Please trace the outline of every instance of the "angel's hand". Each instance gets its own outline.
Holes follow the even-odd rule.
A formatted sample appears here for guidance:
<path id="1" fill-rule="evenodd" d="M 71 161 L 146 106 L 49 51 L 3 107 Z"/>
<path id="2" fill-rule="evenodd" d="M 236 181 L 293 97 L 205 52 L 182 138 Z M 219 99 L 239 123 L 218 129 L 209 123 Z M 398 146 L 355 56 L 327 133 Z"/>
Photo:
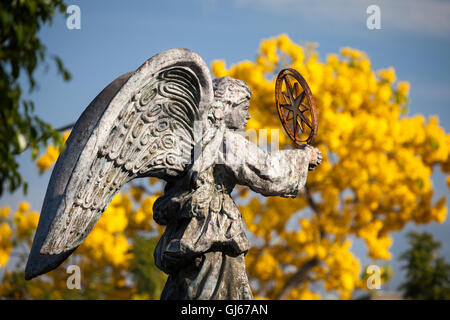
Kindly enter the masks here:
<path id="1" fill-rule="evenodd" d="M 308 170 L 311 171 L 322 162 L 322 155 L 320 150 L 314 147 L 309 145 L 305 145 L 304 149 L 309 151 L 309 155 L 310 155 Z"/>

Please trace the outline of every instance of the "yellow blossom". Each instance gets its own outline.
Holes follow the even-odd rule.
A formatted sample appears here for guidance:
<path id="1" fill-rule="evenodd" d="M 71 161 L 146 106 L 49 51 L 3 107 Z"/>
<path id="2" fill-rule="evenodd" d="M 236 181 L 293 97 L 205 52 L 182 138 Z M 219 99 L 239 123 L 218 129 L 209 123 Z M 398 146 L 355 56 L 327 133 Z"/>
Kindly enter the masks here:
<path id="1" fill-rule="evenodd" d="M 12 231 L 10 226 L 6 223 L 0 223 L 0 268 L 6 266 L 7 262 L 8 262 L 10 253 L 12 249 L 11 239 Z"/>
<path id="2" fill-rule="evenodd" d="M 388 82 L 388 83 L 392 83 L 395 82 L 396 78 L 395 72 L 394 68 L 391 67 L 387 69 L 379 70 L 378 73 L 379 77 Z"/>
<path id="3" fill-rule="evenodd" d="M 5 206 L 5 207 L 0 208 L 0 218 L 4 218 L 4 219 L 8 218 L 9 214 L 10 214 L 11 210 L 9 206 Z"/>
<path id="4" fill-rule="evenodd" d="M 397 86 L 397 90 L 399 94 L 406 97 L 409 93 L 409 87 L 410 87 L 408 82 L 402 81 L 403 82 L 399 82 Z"/>

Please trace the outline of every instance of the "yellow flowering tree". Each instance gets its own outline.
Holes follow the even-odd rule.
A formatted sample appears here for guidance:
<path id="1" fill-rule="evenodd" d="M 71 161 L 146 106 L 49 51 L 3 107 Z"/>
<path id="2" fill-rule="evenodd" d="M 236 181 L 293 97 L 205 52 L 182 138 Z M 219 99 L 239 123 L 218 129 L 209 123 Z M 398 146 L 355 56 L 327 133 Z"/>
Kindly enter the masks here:
<path id="1" fill-rule="evenodd" d="M 331 54 L 322 62 L 312 46 L 301 47 L 284 35 L 271 39 L 263 40 L 255 61 L 240 62 L 227 68 L 224 61 L 213 61 L 212 70 L 215 76 L 231 76 L 245 81 L 253 91 L 248 129 L 281 129 L 274 102 L 274 77 L 281 68 L 294 67 L 305 77 L 315 97 L 318 108 L 319 131 L 314 145 L 321 150 L 324 158 L 322 164 L 309 174 L 304 196 L 293 199 L 276 197 L 262 198 L 244 188 L 240 189 L 237 198 L 253 246 L 245 258 L 256 297 L 274 299 L 317 299 L 321 297 L 316 289 L 321 285 L 325 290 L 336 292 L 344 299 L 349 299 L 355 289 L 366 289 L 367 276 L 351 249 L 353 237 L 364 240 L 370 257 L 376 261 L 390 260 L 391 233 L 400 230 L 409 222 L 417 223 L 444 222 L 447 213 L 445 197 L 433 202 L 432 172 L 438 166 L 447 176 L 447 183 L 450 187 L 450 136 L 439 126 L 437 117 L 407 116 L 409 83 L 397 82 L 394 68 L 374 71 L 366 54 L 352 48 L 342 48 L 339 55 Z M 163 229 L 152 221 L 152 206 L 162 189 L 162 183 L 151 180 L 145 185 L 135 185 L 116 196 L 88 238 L 63 266 L 43 277 L 25 283 L 22 269 L 8 268 L 0 283 L 0 297 L 40 298 L 158 298 L 166 277 L 154 267 L 152 251 Z M 13 215 L 8 207 L 0 209 L 0 267 L 4 267 L 8 261 L 16 260 L 23 270 L 24 258 L 28 253 L 38 216 L 24 202 Z M 82 291 L 69 290 L 66 285 L 67 275 L 64 265 L 77 264 L 82 272 Z M 59 150 L 51 146 L 36 162 L 40 171 L 48 170 L 57 159 Z M 279 133 L 280 148 L 288 146 L 290 142 L 285 134 Z M 382 269 L 384 280 L 390 270 Z M 20 260 L 13 254 L 22 255 Z"/>
<path id="2" fill-rule="evenodd" d="M 342 48 L 339 55 L 331 54 L 322 62 L 311 44 L 304 47 L 295 44 L 285 34 L 275 38 L 262 41 L 256 61 L 243 61 L 227 68 L 224 61 L 213 61 L 212 70 L 216 77 L 231 76 L 245 81 L 253 91 L 250 109 L 252 118 L 247 125 L 252 129 L 266 129 L 281 128 L 275 108 L 274 93 L 274 82 L 277 71 L 290 66 L 299 71 L 306 79 L 316 99 L 319 129 L 314 145 L 322 151 L 324 162 L 308 176 L 305 195 L 294 200 L 275 197 L 264 199 L 253 195 L 247 205 L 241 207 L 243 217 L 255 243 L 247 256 L 247 267 L 257 295 L 270 298 L 311 299 L 320 297 L 310 289 L 312 284 L 323 285 L 324 289 L 337 291 L 341 298 L 350 298 L 354 289 L 366 289 L 366 275 L 351 250 L 351 237 L 363 239 L 373 260 L 389 260 L 391 256 L 389 249 L 392 243 L 390 233 L 400 230 L 409 222 L 420 224 L 435 221 L 441 223 L 445 220 L 447 211 L 445 197 L 432 202 L 433 190 L 431 176 L 435 168 L 440 166 L 450 187 L 450 137 L 439 125 L 437 117 L 407 116 L 409 83 L 403 81 L 397 82 L 394 67 L 376 71 L 371 69 L 371 63 L 365 53 L 351 48 Z M 279 137 L 281 147 L 291 144 L 282 132 Z"/>

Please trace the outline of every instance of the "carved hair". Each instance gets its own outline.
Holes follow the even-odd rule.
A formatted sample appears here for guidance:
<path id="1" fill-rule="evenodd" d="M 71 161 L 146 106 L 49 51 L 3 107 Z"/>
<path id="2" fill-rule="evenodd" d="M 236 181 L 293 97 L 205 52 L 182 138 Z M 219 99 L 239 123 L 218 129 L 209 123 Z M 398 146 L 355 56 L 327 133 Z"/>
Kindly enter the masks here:
<path id="1" fill-rule="evenodd" d="M 219 101 L 224 102 L 229 102 L 234 106 L 243 100 L 243 96 L 249 100 L 251 96 L 251 90 L 244 81 L 232 78 L 233 77 L 221 77 L 213 79 L 214 98 Z"/>

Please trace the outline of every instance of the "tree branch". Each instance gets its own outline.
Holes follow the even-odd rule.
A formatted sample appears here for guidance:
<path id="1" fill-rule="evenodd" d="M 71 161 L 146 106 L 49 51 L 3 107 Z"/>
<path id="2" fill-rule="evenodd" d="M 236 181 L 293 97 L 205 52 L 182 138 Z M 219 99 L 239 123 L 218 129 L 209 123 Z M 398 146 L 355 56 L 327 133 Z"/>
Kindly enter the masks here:
<path id="1" fill-rule="evenodd" d="M 314 267 L 320 263 L 320 261 L 317 257 L 313 257 L 300 267 L 286 282 L 284 286 L 281 290 L 276 297 L 277 300 L 281 300 L 286 299 L 289 294 L 293 289 L 297 287 L 302 283 L 308 280 L 308 276 L 313 267 Z M 305 195 L 309 205 L 313 209 L 314 213 L 320 216 L 320 211 L 312 196 L 312 195 L 308 187 L 305 184 Z M 326 235 L 324 231 L 320 229 L 320 237 L 324 238 Z"/>
<path id="2" fill-rule="evenodd" d="M 57 131 L 62 132 L 72 128 L 76 124 L 74 123 L 67 125 L 53 130 Z M 17 155 L 24 152 L 26 150 L 30 147 L 30 143 L 28 141 L 26 145 L 20 152 L 16 150 L 12 152 L 13 155 Z M 41 141 L 43 139 L 43 135 L 36 140 Z"/>
<path id="3" fill-rule="evenodd" d="M 281 290 L 276 297 L 277 300 L 281 300 L 286 299 L 289 294 L 293 289 L 297 287 L 307 279 L 309 273 L 313 267 L 319 264 L 319 260 L 315 257 L 308 261 L 299 268 L 292 276 L 292 277 L 287 280 L 284 286 Z"/>
<path id="4" fill-rule="evenodd" d="M 305 195 L 309 205 L 317 215 L 320 215 L 320 212 L 317 206 L 317 205 L 312 197 L 311 193 L 307 185 L 305 185 Z"/>
<path id="5" fill-rule="evenodd" d="M 305 195 L 309 205 L 313 210 L 316 215 L 320 217 L 320 211 L 317 205 L 312 197 L 311 193 L 308 187 L 305 184 Z M 320 227 L 320 237 L 321 239 L 325 238 L 326 235 L 324 231 Z"/>

